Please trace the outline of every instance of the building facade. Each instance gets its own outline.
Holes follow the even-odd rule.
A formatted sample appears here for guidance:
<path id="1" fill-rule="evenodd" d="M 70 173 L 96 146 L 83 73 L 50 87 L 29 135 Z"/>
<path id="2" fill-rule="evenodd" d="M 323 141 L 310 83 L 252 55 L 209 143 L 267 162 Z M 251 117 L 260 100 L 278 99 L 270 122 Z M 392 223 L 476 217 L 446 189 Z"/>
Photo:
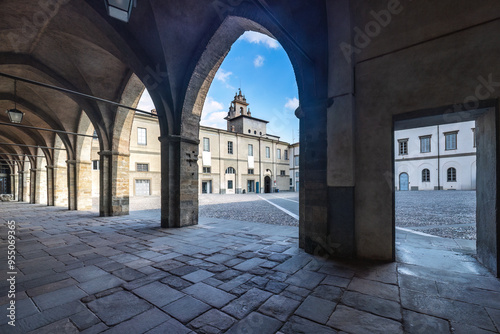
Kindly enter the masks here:
<path id="1" fill-rule="evenodd" d="M 409 190 L 476 190 L 476 144 L 475 121 L 459 123 L 448 124 L 395 131 L 395 184 L 396 190 L 404 191 Z"/>
<path id="2" fill-rule="evenodd" d="M 199 175 L 200 193 L 238 194 L 245 193 L 268 193 L 278 191 L 288 191 L 292 189 L 291 185 L 289 143 L 281 141 L 279 137 L 267 133 L 267 121 L 252 117 L 248 102 L 240 90 L 232 102 L 226 119 L 227 123 L 227 130 L 200 126 L 199 169 Z"/>
<path id="3" fill-rule="evenodd" d="M 199 169 L 199 193 L 235 194 L 252 193 L 266 193 L 295 190 L 295 178 L 290 172 L 291 167 L 297 170 L 293 173 L 298 173 L 298 164 L 294 167 L 291 157 L 298 153 L 298 143 L 295 149 L 286 142 L 280 141 L 279 137 L 267 133 L 267 121 L 252 117 L 249 104 L 240 90 L 235 96 L 227 116 L 227 130 L 201 126 L 200 131 L 199 157 L 198 161 Z M 161 196 L 161 171 L 160 148 L 160 131 L 157 117 L 136 113 L 133 123 L 130 140 L 130 165 L 129 178 L 130 196 Z M 93 140 L 92 158 L 93 182 L 93 196 L 99 196 L 99 144 L 97 140 Z"/>
<path id="4" fill-rule="evenodd" d="M 293 144 L 292 143 L 289 147 L 290 155 L 290 186 L 292 191 L 298 192 L 299 190 L 299 185 L 300 171 L 299 173 L 300 146 L 298 142 Z"/>

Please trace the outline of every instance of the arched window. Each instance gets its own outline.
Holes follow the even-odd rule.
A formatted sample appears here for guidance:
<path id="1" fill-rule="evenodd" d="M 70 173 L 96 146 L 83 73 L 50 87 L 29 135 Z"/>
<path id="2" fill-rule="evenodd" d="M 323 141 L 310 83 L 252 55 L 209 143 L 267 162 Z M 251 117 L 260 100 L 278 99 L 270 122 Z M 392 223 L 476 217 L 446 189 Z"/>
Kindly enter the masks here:
<path id="1" fill-rule="evenodd" d="M 429 169 L 423 169 L 422 172 L 422 182 L 430 182 L 430 173 Z"/>
<path id="2" fill-rule="evenodd" d="M 452 167 L 447 170 L 447 181 L 450 182 L 456 182 L 457 180 L 456 173 L 456 169 Z"/>
<path id="3" fill-rule="evenodd" d="M 234 168 L 232 167 L 228 167 L 226 170 L 226 174 L 236 174 L 236 172 Z"/>

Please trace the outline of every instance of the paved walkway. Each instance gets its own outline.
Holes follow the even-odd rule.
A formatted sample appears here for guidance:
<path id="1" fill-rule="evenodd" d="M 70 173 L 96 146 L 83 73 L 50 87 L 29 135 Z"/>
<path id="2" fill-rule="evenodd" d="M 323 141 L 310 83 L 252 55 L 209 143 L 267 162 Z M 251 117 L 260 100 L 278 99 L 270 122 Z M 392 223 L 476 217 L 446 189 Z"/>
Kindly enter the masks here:
<path id="1" fill-rule="evenodd" d="M 70 212 L 61 208 L 14 203 L 0 203 L 1 220 L 15 220 L 17 226 L 16 327 L 9 326 L 5 315 L 9 301 L 6 279 L 1 279 L 0 309 L 0 333 L 259 333 L 498 333 L 500 328 L 500 281 L 492 276 L 472 258 L 473 247 L 470 243 L 425 236 L 398 230 L 397 245 L 398 262 L 389 264 L 333 261 L 304 253 L 297 246 L 298 228 L 294 227 L 212 219 L 204 219 L 199 226 L 180 229 L 159 229 L 158 211 L 139 211 L 124 217 L 101 218 L 90 212 Z M 7 273 L 7 226 L 3 221 L 0 228 L 1 242 L 1 278 Z"/>

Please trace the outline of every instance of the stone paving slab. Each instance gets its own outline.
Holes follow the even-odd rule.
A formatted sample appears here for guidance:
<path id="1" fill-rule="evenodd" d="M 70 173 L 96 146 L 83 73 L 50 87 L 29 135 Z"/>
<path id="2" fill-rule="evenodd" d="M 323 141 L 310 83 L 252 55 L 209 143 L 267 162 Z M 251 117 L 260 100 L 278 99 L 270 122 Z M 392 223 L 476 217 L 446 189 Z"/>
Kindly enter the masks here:
<path id="1" fill-rule="evenodd" d="M 435 243 L 440 252 L 414 252 L 415 258 L 408 259 L 408 251 L 400 262 L 390 264 L 365 261 L 335 261 L 312 256 L 298 249 L 298 228 L 216 219 L 201 219 L 201 225 L 179 229 L 163 229 L 159 227 L 159 212 L 140 211 L 124 217 L 96 217 L 93 213 L 67 211 L 52 207 L 32 206 L 16 203 L 0 203 L 2 215 L 18 221 L 18 263 L 17 319 L 15 330 L 6 324 L 4 312 L 0 324 L 0 333 L 56 332 L 68 325 L 68 333 L 75 330 L 84 333 L 216 333 L 403 333 L 494 333 L 500 331 L 500 281 L 478 267 L 466 246 L 434 238 L 431 242 L 407 232 L 398 241 L 398 254 L 419 245 L 429 247 Z M 420 265 L 419 256 L 433 256 L 445 259 L 467 259 L 454 272 L 452 262 L 444 268 Z M 5 238 L 5 225 L 0 225 L 0 240 Z M 10 300 L 2 295 L 0 300 L 3 305 Z M 0 292 L 6 293 L 5 285 L 0 285 Z M 471 263 L 470 272 L 463 270 Z"/>
<path id="2" fill-rule="evenodd" d="M 183 323 L 187 323 L 212 308 L 210 306 L 202 302 L 197 299 L 190 296 L 185 296 L 173 302 L 162 308 L 165 312 L 172 316 Z"/>
<path id="3" fill-rule="evenodd" d="M 100 298 L 88 303 L 88 307 L 101 319 L 109 326 L 118 324 L 135 316 L 151 308 L 151 305 L 130 293 L 123 291 L 122 291 Z"/>
<path id="4" fill-rule="evenodd" d="M 227 304 L 232 300 L 236 298 L 235 296 L 224 291 L 203 283 L 198 283 L 183 290 L 184 293 L 189 294 L 196 298 L 201 300 L 208 304 L 213 306 L 217 308 L 220 308 Z"/>

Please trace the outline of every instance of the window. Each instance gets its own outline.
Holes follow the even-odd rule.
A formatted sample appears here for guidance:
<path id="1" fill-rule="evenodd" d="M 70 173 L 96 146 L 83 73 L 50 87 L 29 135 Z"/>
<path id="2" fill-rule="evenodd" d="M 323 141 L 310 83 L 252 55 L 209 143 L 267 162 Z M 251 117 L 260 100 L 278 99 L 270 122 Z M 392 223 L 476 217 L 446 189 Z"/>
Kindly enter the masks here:
<path id="1" fill-rule="evenodd" d="M 248 173 L 249 175 L 253 175 L 254 173 L 254 169 L 248 169 Z"/>
<path id="2" fill-rule="evenodd" d="M 100 168 L 100 161 L 98 160 L 93 160 L 92 162 L 93 170 L 99 170 Z"/>
<path id="3" fill-rule="evenodd" d="M 420 147 L 421 153 L 427 153 L 431 152 L 431 136 L 423 136 L 421 137 L 420 138 Z"/>
<path id="4" fill-rule="evenodd" d="M 94 140 L 98 140 L 98 136 L 96 130 L 94 130 L 93 134 L 93 138 Z"/>
<path id="5" fill-rule="evenodd" d="M 398 140 L 399 144 L 399 155 L 408 155 L 408 139 L 401 139 L 403 140 Z"/>
<path id="6" fill-rule="evenodd" d="M 248 133 L 251 134 L 251 130 L 249 128 Z"/>
<path id="7" fill-rule="evenodd" d="M 287 160 L 288 160 L 288 150 L 284 150 L 284 159 Z"/>
<path id="8" fill-rule="evenodd" d="M 281 159 L 281 149 L 277 149 L 277 159 Z"/>
<path id="9" fill-rule="evenodd" d="M 211 172 L 211 167 L 203 167 L 203 173 L 208 174 L 212 173 Z"/>
<path id="10" fill-rule="evenodd" d="M 285 175 L 285 170 L 281 170 L 280 172 L 280 176 L 285 176 L 286 174 Z"/>
<path id="11" fill-rule="evenodd" d="M 457 133 L 459 132 L 452 132 L 450 133 L 445 133 L 445 150 L 456 150 L 457 148 Z"/>
<path id="12" fill-rule="evenodd" d="M 457 181 L 456 174 L 456 169 L 452 167 L 447 170 L 447 181 L 450 182 L 455 182 Z"/>
<path id="13" fill-rule="evenodd" d="M 295 166 L 299 166 L 299 156 L 295 156 L 294 159 L 295 159 L 294 164 Z"/>
<path id="14" fill-rule="evenodd" d="M 233 154 L 233 143 L 234 142 L 230 141 L 228 143 L 228 154 Z"/>
<path id="15" fill-rule="evenodd" d="M 248 156 L 253 156 L 253 146 L 254 145 L 250 144 L 248 146 Z"/>
<path id="16" fill-rule="evenodd" d="M 203 151 L 206 152 L 210 152 L 210 139 L 208 138 L 203 138 Z"/>
<path id="17" fill-rule="evenodd" d="M 266 147 L 266 158 L 270 158 L 270 147 Z"/>
<path id="18" fill-rule="evenodd" d="M 147 145 L 147 129 L 143 128 L 138 128 L 138 135 L 137 144 L 140 145 Z"/>
<path id="19" fill-rule="evenodd" d="M 472 128 L 473 138 L 473 146 L 475 149 L 476 145 L 476 135 L 475 128 Z"/>
<path id="20" fill-rule="evenodd" d="M 254 131 L 255 136 L 257 133 L 257 131 Z"/>
<path id="21" fill-rule="evenodd" d="M 299 178 L 299 172 L 296 172 L 295 175 L 296 178 Z"/>
<path id="22" fill-rule="evenodd" d="M 136 166 L 136 171 L 141 172 L 148 172 L 149 170 L 149 164 L 141 163 L 137 163 Z"/>
<path id="23" fill-rule="evenodd" d="M 233 181 L 232 180 L 228 180 L 228 189 L 233 189 Z"/>
<path id="24" fill-rule="evenodd" d="M 232 167 L 230 167 L 226 169 L 226 174 L 236 174 L 235 169 Z"/>
<path id="25" fill-rule="evenodd" d="M 422 182 L 430 182 L 430 173 L 429 169 L 423 169 L 422 172 Z"/>
<path id="26" fill-rule="evenodd" d="M 150 180 L 135 180 L 135 195 L 138 196 L 150 196 L 151 193 Z"/>
<path id="27" fill-rule="evenodd" d="M 294 185 L 293 184 L 293 180 L 294 179 L 290 178 L 290 186 Z"/>

